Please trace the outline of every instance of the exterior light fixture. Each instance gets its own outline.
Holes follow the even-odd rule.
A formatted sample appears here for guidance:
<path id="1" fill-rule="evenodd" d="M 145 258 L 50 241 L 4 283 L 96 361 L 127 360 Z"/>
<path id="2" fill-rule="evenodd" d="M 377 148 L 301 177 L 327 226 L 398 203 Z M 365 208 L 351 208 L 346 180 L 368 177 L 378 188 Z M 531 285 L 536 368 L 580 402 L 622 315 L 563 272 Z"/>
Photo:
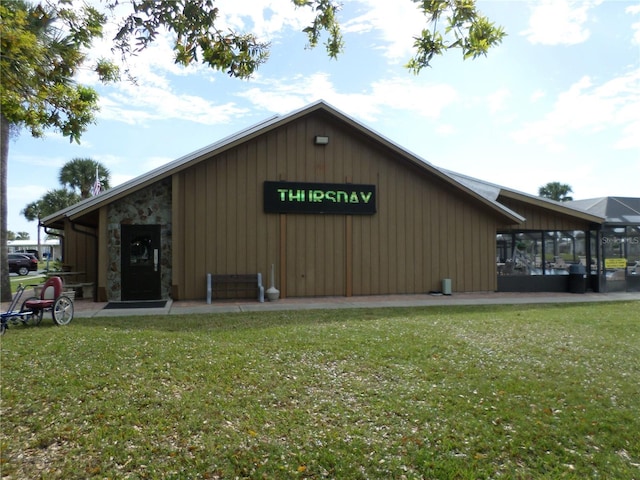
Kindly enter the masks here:
<path id="1" fill-rule="evenodd" d="M 317 145 L 327 145 L 329 142 L 329 137 L 327 136 L 315 136 L 314 139 L 314 143 Z"/>

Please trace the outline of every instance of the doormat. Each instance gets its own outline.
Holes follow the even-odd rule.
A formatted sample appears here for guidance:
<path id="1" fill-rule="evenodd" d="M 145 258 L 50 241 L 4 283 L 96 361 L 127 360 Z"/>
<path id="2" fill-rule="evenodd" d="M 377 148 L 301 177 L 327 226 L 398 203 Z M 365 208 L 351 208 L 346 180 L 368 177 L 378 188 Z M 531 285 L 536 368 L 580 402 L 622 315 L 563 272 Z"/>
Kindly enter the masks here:
<path id="1" fill-rule="evenodd" d="M 115 302 L 109 302 L 103 309 L 124 309 L 159 308 L 164 308 L 166 305 L 166 299 L 161 301 L 137 301 Z"/>

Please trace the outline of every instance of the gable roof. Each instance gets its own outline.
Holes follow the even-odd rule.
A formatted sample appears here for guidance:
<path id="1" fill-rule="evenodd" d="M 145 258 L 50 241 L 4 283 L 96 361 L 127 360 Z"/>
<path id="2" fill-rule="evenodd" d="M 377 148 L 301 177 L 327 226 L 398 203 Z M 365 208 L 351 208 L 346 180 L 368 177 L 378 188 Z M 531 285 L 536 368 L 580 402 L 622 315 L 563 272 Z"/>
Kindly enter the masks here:
<path id="1" fill-rule="evenodd" d="M 604 221 L 604 216 L 595 211 L 590 211 L 584 208 L 580 205 L 576 205 L 577 202 L 560 202 L 545 198 L 532 195 L 465 175 L 445 170 L 451 177 L 464 184 L 478 193 L 490 199 L 499 204 L 499 198 L 508 198 L 520 201 L 524 203 L 567 215 L 589 222 L 600 224 Z M 504 204 L 502 208 L 507 208 Z"/>
<path id="2" fill-rule="evenodd" d="M 410 162 L 454 187 L 495 212 L 511 224 L 518 224 L 524 220 L 521 216 L 487 196 L 483 196 L 447 173 L 374 131 L 320 99 L 318 101 L 284 116 L 274 116 L 166 164 L 149 172 L 108 190 L 94 197 L 89 198 L 44 218 L 41 222 L 45 226 L 56 227 L 65 217 L 73 221 L 98 209 L 103 206 L 190 167 L 206 158 L 219 154 L 249 140 L 317 111 L 322 111 L 343 122 L 394 152 Z"/>
<path id="3" fill-rule="evenodd" d="M 626 197 L 602 197 L 568 202 L 574 206 L 604 218 L 606 224 L 633 225 L 640 225 L 640 198 Z"/>

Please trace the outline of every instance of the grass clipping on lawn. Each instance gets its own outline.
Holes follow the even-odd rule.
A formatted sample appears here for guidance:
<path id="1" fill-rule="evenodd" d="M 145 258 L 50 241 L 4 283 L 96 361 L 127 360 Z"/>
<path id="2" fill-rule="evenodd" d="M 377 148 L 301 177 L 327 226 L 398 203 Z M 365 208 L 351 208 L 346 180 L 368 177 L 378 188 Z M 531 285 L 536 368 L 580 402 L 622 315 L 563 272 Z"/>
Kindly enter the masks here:
<path id="1" fill-rule="evenodd" d="M 54 327 L 49 319 L 39 327 L 12 327 L 2 339 L 1 467 L 2 479 L 145 478 L 380 478 L 640 478 L 640 302 L 602 304 L 381 309 L 222 314 L 210 315 L 77 319 L 68 327 Z"/>

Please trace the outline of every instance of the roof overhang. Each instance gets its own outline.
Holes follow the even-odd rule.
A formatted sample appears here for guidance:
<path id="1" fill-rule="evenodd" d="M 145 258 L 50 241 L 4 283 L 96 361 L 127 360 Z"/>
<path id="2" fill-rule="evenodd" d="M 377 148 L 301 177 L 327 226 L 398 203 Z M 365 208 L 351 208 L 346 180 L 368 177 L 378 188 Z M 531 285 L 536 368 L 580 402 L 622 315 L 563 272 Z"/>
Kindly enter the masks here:
<path id="1" fill-rule="evenodd" d="M 550 211 L 560 214 L 565 215 L 590 223 L 600 225 L 605 221 L 604 217 L 598 216 L 580 209 L 571 207 L 561 202 L 559 202 L 504 188 L 500 192 L 500 197 L 507 198 L 515 200 Z"/>
<path id="2" fill-rule="evenodd" d="M 510 189 L 506 187 L 451 171 L 443 170 L 449 175 L 476 192 L 490 200 L 495 202 L 504 208 L 508 208 L 500 203 L 500 199 L 511 199 L 556 213 L 568 216 L 586 222 L 599 225 L 605 221 L 603 217 L 572 205 L 571 202 L 559 202 Z M 514 212 L 521 219 L 519 223 L 523 223 L 527 219 Z"/>
<path id="3" fill-rule="evenodd" d="M 65 219 L 75 222 L 106 205 L 188 168 L 207 158 L 220 154 L 240 144 L 262 135 L 305 116 L 321 111 L 343 122 L 357 131 L 382 145 L 416 167 L 458 190 L 496 214 L 505 222 L 511 224 L 520 224 L 524 218 L 493 199 L 479 193 L 464 183 L 411 152 L 321 100 L 284 116 L 273 117 L 177 159 L 98 195 L 87 199 L 42 219 L 41 224 L 47 227 L 60 228 Z"/>

